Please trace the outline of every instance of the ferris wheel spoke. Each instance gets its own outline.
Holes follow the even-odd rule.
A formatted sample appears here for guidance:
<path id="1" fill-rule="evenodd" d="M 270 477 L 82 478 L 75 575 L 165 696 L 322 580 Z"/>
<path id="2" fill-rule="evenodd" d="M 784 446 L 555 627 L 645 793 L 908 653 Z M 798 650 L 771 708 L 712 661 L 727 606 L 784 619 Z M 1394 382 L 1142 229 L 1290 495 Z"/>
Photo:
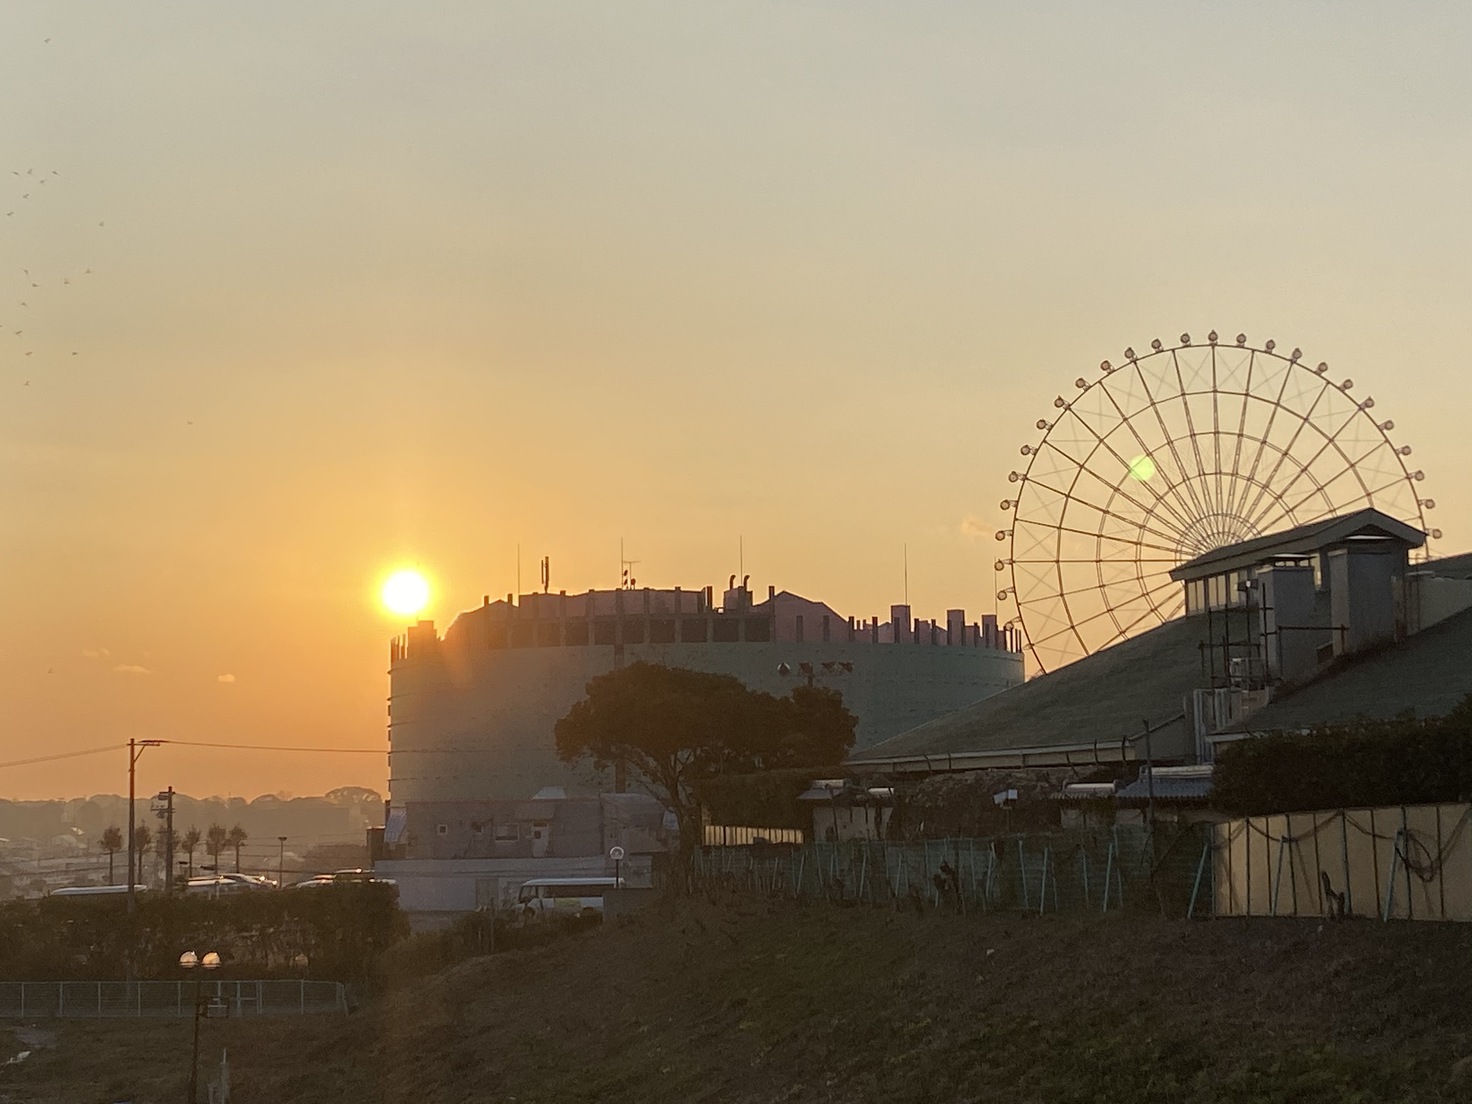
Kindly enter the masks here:
<path id="1" fill-rule="evenodd" d="M 1251 392 L 1253 373 L 1256 361 L 1256 354 L 1253 350 L 1249 355 L 1243 389 L 1232 460 L 1230 465 L 1232 476 L 1224 509 L 1229 514 L 1233 513 L 1237 500 L 1241 473 L 1242 447 L 1246 439 L 1246 427 L 1249 405 L 1252 400 Z"/>
<path id="2" fill-rule="evenodd" d="M 1099 513 L 1104 516 L 1110 517 L 1122 523 L 1128 527 L 1133 527 L 1142 532 L 1148 532 L 1152 535 L 1164 540 L 1172 539 L 1173 534 L 1163 533 L 1158 530 L 1145 526 L 1137 519 L 1133 519 L 1073 497 L 1065 492 L 1046 484 L 1030 480 L 1028 481 L 1070 502 L 1075 502 Z M 1063 528 L 1060 521 L 1059 529 Z"/>
<path id="3" fill-rule="evenodd" d="M 1173 547 L 1156 544 L 1138 539 L 1091 531 L 1065 526 L 1061 524 L 1031 518 L 1027 519 L 1017 519 L 1025 525 L 1050 529 L 1058 532 L 1080 536 L 1092 540 L 1096 539 L 1114 542 L 1134 548 L 1143 548 L 1170 553 L 1174 556 L 1176 551 Z"/>
<path id="4" fill-rule="evenodd" d="M 1261 483 L 1257 494 L 1249 505 L 1244 508 L 1243 513 L 1253 515 L 1257 512 L 1264 496 L 1273 487 L 1283 464 L 1288 458 L 1306 426 L 1310 425 L 1315 410 L 1330 386 L 1325 382 L 1306 412 L 1300 414 L 1293 412 L 1300 420 L 1286 445 L 1279 452 L 1279 456 L 1272 469 Z"/>
<path id="5" fill-rule="evenodd" d="M 1177 351 L 1171 350 L 1171 359 L 1178 385 L 1181 405 L 1186 421 L 1189 439 L 1196 464 L 1194 471 L 1198 473 L 1204 471 L 1206 466 L 1201 454 L 1199 437 L 1190 405 L 1188 389 L 1182 374 Z M 1213 507 L 1210 512 L 1220 512 L 1220 503 L 1210 503 L 1209 487 L 1203 487 L 1208 503 Z"/>
<path id="6" fill-rule="evenodd" d="M 1367 488 L 1365 492 L 1365 500 L 1373 505 L 1375 497 L 1407 484 L 1408 476 L 1402 475 L 1394 478 L 1385 484 Z M 1304 524 L 1320 518 L 1332 516 L 1337 512 L 1335 507 L 1331 506 L 1318 516 L 1305 520 Z M 1310 495 L 1301 500 L 1290 509 L 1296 511 L 1313 499 L 1314 495 Z M 1324 484 L 1325 488 L 1332 485 L 1332 480 Z M 1418 520 L 1411 524 L 1420 524 Z"/>
<path id="7" fill-rule="evenodd" d="M 1184 461 L 1175 445 L 1174 436 L 1166 425 L 1160 409 L 1160 405 L 1149 385 L 1137 360 L 1134 366 L 1147 400 L 1148 405 L 1174 461 L 1177 471 L 1181 473 L 1184 490 L 1173 488 L 1183 500 L 1188 499 L 1192 504 L 1191 513 L 1198 518 L 1210 513 L 1204 502 L 1196 498 L 1189 480 L 1189 467 Z"/>
<path id="8" fill-rule="evenodd" d="M 1116 611 L 1112 608 L 1107 607 L 1071 622 L 1069 629 L 1063 629 L 1039 638 L 1039 644 L 1056 638 L 1061 635 L 1065 635 L 1071 630 L 1076 636 L 1078 629 L 1106 617 L 1112 617 Z M 1149 600 L 1152 595 L 1179 585 L 1166 577 L 1159 585 L 1131 600 L 1137 601 L 1142 599 Z M 1139 615 L 1124 629 L 1127 631 L 1154 616 L 1158 616 L 1158 606 L 1152 602 L 1150 612 Z"/>
<path id="9" fill-rule="evenodd" d="M 1298 512 L 1315 498 L 1322 498 L 1326 511 L 1319 517 L 1330 517 L 1338 510 L 1334 500 L 1327 490 L 1347 475 L 1354 475 L 1366 500 L 1370 495 L 1370 489 L 1354 467 L 1353 461 L 1349 463 L 1325 480 L 1321 480 L 1305 466 L 1285 484 L 1283 493 L 1269 502 L 1269 509 L 1263 510 L 1264 526 L 1274 526 L 1286 518 L 1298 517 Z M 1288 498 L 1288 487 L 1294 486 L 1306 474 L 1314 488 L 1305 496 L 1290 505 L 1286 505 Z M 1308 524 L 1318 518 L 1307 518 L 1302 524 Z M 1273 508 L 1278 508 L 1278 514 L 1273 514 Z"/>
<path id="10" fill-rule="evenodd" d="M 1347 471 L 1354 470 L 1354 464 L 1337 443 L 1338 436 L 1351 426 L 1356 418 L 1362 416 L 1363 412 L 1357 407 L 1332 434 L 1325 434 L 1325 440 L 1309 459 L 1301 465 L 1298 474 L 1293 477 L 1276 492 L 1280 500 L 1286 498 L 1288 493 L 1297 482 L 1331 448 L 1338 452 L 1348 465 Z M 1322 486 L 1335 481 L 1331 479 L 1325 484 L 1320 484 L 1314 479 L 1316 486 Z M 1315 426 L 1318 431 L 1323 434 L 1322 428 Z M 1339 478 L 1340 473 L 1335 475 L 1334 479 Z"/>
<path id="11" fill-rule="evenodd" d="M 1121 424 L 1127 428 L 1140 450 L 1140 455 L 1148 458 L 1153 448 L 1145 442 L 1132 418 L 1126 416 L 1117 399 L 1107 386 L 1107 381 L 1100 381 L 1097 386 L 1113 407 L 1121 420 Z M 1190 527 L 1192 519 L 1189 513 L 1183 515 L 1175 504 L 1169 502 L 1169 496 L 1163 494 L 1148 480 L 1142 480 L 1143 484 L 1160 503 L 1169 504 L 1170 512 L 1184 531 Z M 1117 450 L 1111 447 L 1110 451 L 1128 472 L 1133 469 L 1133 464 L 1122 457 Z"/>
<path id="12" fill-rule="evenodd" d="M 1114 559 L 1097 557 L 1083 558 L 1016 559 L 1009 562 L 1017 564 L 1051 565 L 1057 563 L 1069 565 L 1091 565 L 1103 563 L 1120 564 L 1149 563 L 1176 566 L 1180 562 L 1178 556 L 1168 557 L 1131 557 L 1127 559 Z"/>
<path id="13" fill-rule="evenodd" d="M 1268 422 L 1257 439 L 1258 447 L 1247 477 L 1250 485 L 1257 485 L 1257 475 L 1264 451 L 1268 447 L 1277 418 L 1284 408 L 1284 400 L 1292 371 L 1291 367 L 1282 373 L 1277 393 L 1271 400 L 1267 400 L 1269 405 Z M 1251 492 L 1249 486 L 1240 504 L 1233 508 L 1237 514 L 1247 513 L 1247 501 L 1246 494 Z M 1256 351 L 1252 354 L 1255 362 Z"/>
<path id="14" fill-rule="evenodd" d="M 1222 477 L 1223 467 L 1221 449 L 1222 439 L 1219 414 L 1220 394 L 1216 358 L 1216 350 L 1214 346 L 1210 350 L 1212 387 L 1211 398 L 1213 430 L 1212 435 L 1212 442 L 1216 472 L 1217 503 L 1220 509 L 1225 510 L 1225 489 Z"/>
<path id="15" fill-rule="evenodd" d="M 1075 466 L 1075 472 L 1067 491 L 1062 491 L 1049 487 L 1056 493 L 1062 494 L 1070 501 L 1091 509 L 1101 509 L 1089 498 L 1084 497 L 1076 490 L 1080 480 L 1085 473 L 1090 474 L 1094 479 L 1110 487 L 1112 493 L 1118 493 L 1138 509 L 1147 513 L 1147 507 L 1132 496 L 1124 493 L 1118 484 L 1110 484 L 1092 472 L 1086 462 L 1102 447 L 1118 460 L 1126 470 L 1130 465 L 1111 447 L 1095 433 L 1097 443 L 1083 462 L 1049 441 L 1048 446 Z M 1075 415 L 1075 419 L 1092 431 L 1084 422 Z"/>

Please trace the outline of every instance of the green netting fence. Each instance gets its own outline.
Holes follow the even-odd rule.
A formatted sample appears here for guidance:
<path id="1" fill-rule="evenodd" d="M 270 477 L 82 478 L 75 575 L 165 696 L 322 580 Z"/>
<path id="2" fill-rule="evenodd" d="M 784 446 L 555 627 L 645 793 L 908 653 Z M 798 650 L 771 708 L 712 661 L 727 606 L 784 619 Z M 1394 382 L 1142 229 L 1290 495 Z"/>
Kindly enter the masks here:
<path id="1" fill-rule="evenodd" d="M 696 852 L 694 870 L 696 885 L 790 898 L 879 905 L 910 904 L 980 913 L 998 911 L 1073 912 L 1142 908 L 1189 916 L 1209 914 L 1212 902 L 1209 834 L 1200 826 L 1156 828 L 1153 845 L 1150 831 L 1141 825 L 1098 830 L 898 842 L 870 840 L 705 848 Z"/>

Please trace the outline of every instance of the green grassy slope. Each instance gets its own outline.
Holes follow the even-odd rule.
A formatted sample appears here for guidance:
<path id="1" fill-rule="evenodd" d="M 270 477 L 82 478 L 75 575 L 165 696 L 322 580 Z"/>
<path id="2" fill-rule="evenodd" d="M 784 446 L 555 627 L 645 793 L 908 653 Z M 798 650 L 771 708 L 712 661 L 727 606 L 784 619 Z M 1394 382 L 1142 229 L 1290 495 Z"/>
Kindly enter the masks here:
<path id="1" fill-rule="evenodd" d="M 673 908 L 544 948 L 472 960 L 395 992 L 346 1019 L 205 1023 L 206 1055 L 229 1045 L 236 1101 L 515 1101 L 519 1104 L 577 1099 L 616 1102 L 872 1101 L 1127 1102 L 1472 1100 L 1472 928 L 1449 925 L 1326 924 L 1270 921 L 1166 922 L 1136 916 L 964 918 L 732 901 Z M 181 1097 L 189 1024 L 63 1022 L 56 1045 L 0 1073 L 0 1101 L 175 1100 Z"/>

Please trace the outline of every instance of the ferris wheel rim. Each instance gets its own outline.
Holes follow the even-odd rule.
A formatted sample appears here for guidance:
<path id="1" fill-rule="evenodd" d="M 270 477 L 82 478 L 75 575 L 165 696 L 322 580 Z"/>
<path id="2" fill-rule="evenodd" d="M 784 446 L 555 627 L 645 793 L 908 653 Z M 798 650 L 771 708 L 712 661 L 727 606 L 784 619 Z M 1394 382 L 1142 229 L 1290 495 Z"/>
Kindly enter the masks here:
<path id="1" fill-rule="evenodd" d="M 1037 646 L 1072 633 L 1081 657 L 1094 652 L 1078 628 L 1104 617 L 1118 630 L 1108 643 L 1128 638 L 1153 614 L 1158 625 L 1177 615 L 1185 600 L 1155 599 L 1168 585 L 1150 581 L 1169 570 L 1155 565 L 1179 563 L 1232 543 L 1333 516 L 1356 503 L 1386 509 L 1438 539 L 1441 532 L 1427 526 L 1425 513 L 1434 506 L 1415 486 L 1425 475 L 1406 464 L 1412 450 L 1389 437 L 1395 423 L 1372 416 L 1373 397 L 1352 397 L 1353 380 L 1332 381 L 1325 361 L 1310 368 L 1298 348 L 1284 355 L 1271 340 L 1257 346 L 1241 335 L 1230 345 L 1219 343 L 1214 332 L 1207 342 L 1154 343 L 1144 355 L 1127 348 L 1123 364 L 1101 363 L 1095 378 L 1078 377 L 1074 398 L 1055 397 L 1056 416 L 1036 423 L 1041 436 L 1020 449 L 1028 462 L 1008 477 L 1019 489 L 1001 504 L 1013 517 L 996 539 L 1007 541 L 1006 584 L 996 596 L 1016 608 L 1011 620 L 1040 672 L 1049 670 Z M 1024 596 L 1017 568 L 1025 563 L 1054 567 L 1056 587 Z M 1103 434 L 1077 407 L 1097 387 L 1118 416 Z M 1223 386 L 1218 370 L 1218 350 L 1247 357 L 1245 377 L 1239 386 Z M 1122 578 L 1105 579 L 1105 566 L 1134 567 L 1135 591 L 1114 607 L 1108 603 L 1110 589 L 1126 586 Z M 1117 372 L 1133 370 L 1143 393 L 1124 406 L 1107 383 Z M 1028 491 L 1040 487 L 1055 496 L 1056 520 L 1027 515 Z M 1019 554 L 1019 529 L 1048 530 L 1031 551 L 1051 545 L 1058 555 L 1038 560 Z M 1064 616 L 1042 633 L 1029 626 L 1029 608 L 1059 602 Z M 1075 457 L 1054 434 L 1071 414 L 1085 448 Z M 1062 556 L 1065 533 L 1095 543 L 1093 559 Z M 1070 588 L 1063 566 L 1093 563 L 1095 582 Z M 1172 390 L 1168 371 L 1153 392 L 1143 366 L 1165 357 L 1178 386 Z M 1181 353 L 1210 351 L 1210 380 L 1199 362 L 1188 386 Z M 1312 391 L 1312 400 L 1303 411 L 1285 400 L 1290 384 L 1306 382 L 1295 370 L 1316 381 L 1317 390 L 1297 388 L 1293 401 Z M 1070 506 L 1098 515 L 1094 531 L 1063 525 Z M 1261 357 L 1269 367 L 1262 374 L 1278 388 L 1272 397 L 1253 390 L 1253 373 Z M 1160 450 L 1167 450 L 1176 476 L 1151 486 Z M 1161 407 L 1178 401 L 1185 419 L 1184 431 L 1171 432 Z M 1068 598 L 1085 594 L 1106 598 L 1103 609 L 1075 612 Z M 1211 423 L 1196 427 L 1191 398 L 1211 399 Z M 1111 438 L 1122 429 L 1141 447 L 1133 460 Z M 1333 417 L 1332 428 L 1315 420 L 1315 412 L 1330 392 L 1329 412 L 1347 400 Z M 1221 424 L 1221 399 L 1236 400 L 1236 429 Z M 1046 449 L 1063 460 L 1046 476 L 1033 474 Z M 1256 403 L 1266 408 L 1267 424 L 1249 431 L 1246 424 Z M 1279 417 L 1286 415 L 1292 435 L 1285 444 L 1271 439 Z M 1313 469 L 1330 452 L 1338 459 L 1327 479 Z M 1104 556 L 1104 542 L 1114 542 L 1134 555 Z M 1306 428 L 1312 453 L 1306 459 L 1295 451 Z M 1142 431 L 1136 420 L 1154 417 L 1160 435 Z M 1412 506 L 1403 509 L 1390 500 L 1409 488 Z M 1108 461 L 1109 479 L 1089 466 L 1101 459 Z M 1079 488 L 1086 476 L 1091 496 L 1105 492 L 1102 505 Z M 1113 518 L 1123 532 L 1105 533 L 1105 518 Z M 1142 479 L 1133 469 L 1141 460 L 1151 469 Z M 1248 451 L 1252 457 L 1249 472 L 1238 467 Z M 1356 487 L 1333 491 L 1348 476 Z M 1129 487 L 1124 472 L 1139 479 L 1138 487 Z M 1044 479 L 1060 475 L 1060 486 L 1050 487 Z M 1223 443 L 1231 453 L 1231 464 L 1223 464 Z M 1163 510 L 1172 520 L 1154 528 Z M 1205 441 L 1215 463 L 1202 456 Z M 1287 464 L 1287 483 L 1276 482 Z M 1120 498 L 1143 517 L 1129 514 Z"/>

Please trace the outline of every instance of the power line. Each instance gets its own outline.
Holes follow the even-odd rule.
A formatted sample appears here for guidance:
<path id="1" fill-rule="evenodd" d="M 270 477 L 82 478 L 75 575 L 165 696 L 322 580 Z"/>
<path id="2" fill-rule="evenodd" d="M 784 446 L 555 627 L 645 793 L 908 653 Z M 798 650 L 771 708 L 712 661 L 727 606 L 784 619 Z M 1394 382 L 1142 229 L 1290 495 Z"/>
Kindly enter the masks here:
<path id="1" fill-rule="evenodd" d="M 0 769 L 37 764 L 97 754 L 112 751 L 120 751 L 126 748 L 126 744 L 114 744 L 101 747 L 37 757 L 0 763 Z"/>
<path id="2" fill-rule="evenodd" d="M 388 749 L 383 747 L 375 748 L 343 748 L 240 744 L 177 740 L 166 739 L 159 742 L 168 745 L 217 749 L 344 754 L 386 754 Z"/>

